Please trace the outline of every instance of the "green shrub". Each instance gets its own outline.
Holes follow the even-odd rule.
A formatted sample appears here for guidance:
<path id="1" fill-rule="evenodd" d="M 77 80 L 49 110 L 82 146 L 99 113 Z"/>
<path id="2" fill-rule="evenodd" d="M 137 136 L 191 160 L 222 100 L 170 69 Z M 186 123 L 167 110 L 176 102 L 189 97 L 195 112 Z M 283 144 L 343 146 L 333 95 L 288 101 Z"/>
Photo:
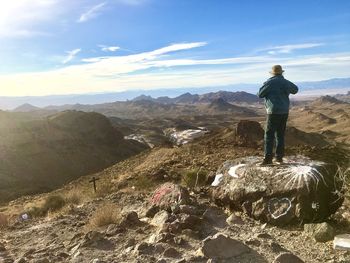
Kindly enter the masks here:
<path id="1" fill-rule="evenodd" d="M 182 179 L 182 183 L 187 186 L 187 187 L 192 188 L 203 186 L 205 185 L 207 178 L 208 173 L 206 170 L 199 168 L 195 169 L 193 169 L 188 171 L 183 174 Z"/>

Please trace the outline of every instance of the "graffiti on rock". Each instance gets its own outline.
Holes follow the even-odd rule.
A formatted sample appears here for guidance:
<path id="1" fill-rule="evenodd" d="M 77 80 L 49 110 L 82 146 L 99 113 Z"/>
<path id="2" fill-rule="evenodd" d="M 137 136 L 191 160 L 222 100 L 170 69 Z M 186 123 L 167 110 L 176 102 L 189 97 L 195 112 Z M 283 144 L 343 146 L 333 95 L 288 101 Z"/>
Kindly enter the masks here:
<path id="1" fill-rule="evenodd" d="M 285 197 L 286 198 L 277 199 L 279 198 L 273 198 L 269 200 L 268 205 L 268 210 L 270 214 L 273 219 L 277 219 L 287 214 L 291 208 L 292 206 L 290 199 Z"/>

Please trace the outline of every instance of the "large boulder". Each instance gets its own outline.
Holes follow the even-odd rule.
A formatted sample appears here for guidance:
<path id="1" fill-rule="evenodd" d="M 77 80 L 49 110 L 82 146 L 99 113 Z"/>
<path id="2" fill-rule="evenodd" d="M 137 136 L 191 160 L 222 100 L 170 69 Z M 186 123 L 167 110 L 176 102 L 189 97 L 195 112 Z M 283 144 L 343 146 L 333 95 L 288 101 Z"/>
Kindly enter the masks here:
<path id="1" fill-rule="evenodd" d="M 338 179 L 335 166 L 318 161 L 314 161 L 302 156 L 294 156 L 285 158 L 285 164 L 279 165 L 260 166 L 261 158 L 253 156 L 226 162 L 218 169 L 215 179 L 213 183 L 212 196 L 215 202 L 219 205 L 228 207 L 233 210 L 242 210 L 252 217 L 256 219 L 274 224 L 287 224 L 301 222 L 305 223 L 310 222 L 319 222 L 324 220 L 334 213 L 341 205 L 343 201 L 342 186 L 341 180 Z"/>

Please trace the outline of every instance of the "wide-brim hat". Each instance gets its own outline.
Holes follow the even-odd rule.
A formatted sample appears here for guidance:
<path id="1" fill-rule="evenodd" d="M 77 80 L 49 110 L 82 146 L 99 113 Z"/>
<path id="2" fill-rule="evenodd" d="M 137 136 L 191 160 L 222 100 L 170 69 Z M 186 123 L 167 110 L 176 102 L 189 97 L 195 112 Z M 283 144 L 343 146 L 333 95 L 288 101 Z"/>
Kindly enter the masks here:
<path id="1" fill-rule="evenodd" d="M 269 73 L 276 75 L 277 74 L 281 74 L 285 71 L 283 70 L 281 65 L 274 65 Z"/>

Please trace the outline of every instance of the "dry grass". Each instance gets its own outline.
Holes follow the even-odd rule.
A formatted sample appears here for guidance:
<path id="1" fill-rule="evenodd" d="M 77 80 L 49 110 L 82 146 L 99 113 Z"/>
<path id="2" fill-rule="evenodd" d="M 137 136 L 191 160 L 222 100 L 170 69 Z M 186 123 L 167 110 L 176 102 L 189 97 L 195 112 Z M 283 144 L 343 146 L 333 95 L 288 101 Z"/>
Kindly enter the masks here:
<path id="1" fill-rule="evenodd" d="M 46 216 L 50 211 L 50 213 L 55 212 L 61 209 L 66 205 L 66 201 L 64 197 L 60 195 L 49 195 L 44 201 L 41 206 L 34 206 L 30 208 L 28 212 L 30 216 L 35 217 L 39 217 Z"/>
<path id="2" fill-rule="evenodd" d="M 114 204 L 107 203 L 102 205 L 94 212 L 89 221 L 88 226 L 87 224 L 88 229 L 94 229 L 111 224 L 116 224 L 120 223 L 122 217 L 121 214 L 120 208 L 118 207 Z"/>
<path id="3" fill-rule="evenodd" d="M 65 202 L 68 204 L 78 205 L 82 203 L 85 198 L 85 197 L 84 193 L 76 188 L 75 188 L 64 194 Z"/>
<path id="4" fill-rule="evenodd" d="M 0 229 L 5 228 L 8 226 L 9 220 L 7 215 L 3 214 L 0 213 Z"/>

